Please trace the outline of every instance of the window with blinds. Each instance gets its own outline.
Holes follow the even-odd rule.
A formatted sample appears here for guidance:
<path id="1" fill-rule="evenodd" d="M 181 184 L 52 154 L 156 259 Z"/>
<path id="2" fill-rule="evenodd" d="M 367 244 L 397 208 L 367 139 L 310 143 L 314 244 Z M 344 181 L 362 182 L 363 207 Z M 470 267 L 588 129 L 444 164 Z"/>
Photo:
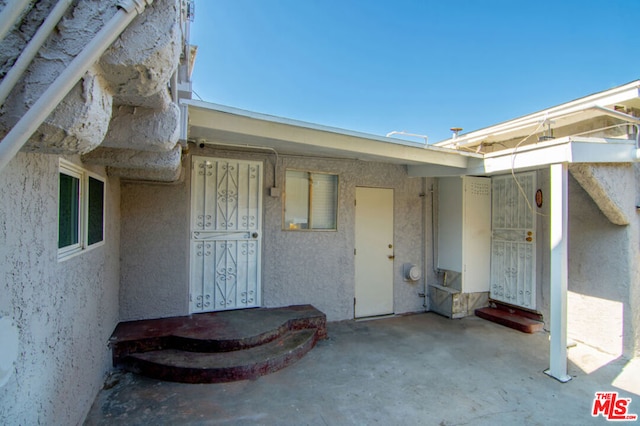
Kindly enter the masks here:
<path id="1" fill-rule="evenodd" d="M 285 187 L 285 208 L 283 229 L 288 230 L 337 230 L 338 175 L 292 170 L 286 170 Z"/>

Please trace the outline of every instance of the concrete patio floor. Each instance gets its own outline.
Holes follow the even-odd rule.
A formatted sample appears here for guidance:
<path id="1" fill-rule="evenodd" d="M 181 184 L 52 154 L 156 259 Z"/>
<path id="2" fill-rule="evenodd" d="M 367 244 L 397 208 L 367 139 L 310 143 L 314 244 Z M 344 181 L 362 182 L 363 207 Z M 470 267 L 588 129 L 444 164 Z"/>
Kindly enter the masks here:
<path id="1" fill-rule="evenodd" d="M 366 321 L 328 323 L 328 339 L 319 342 L 311 352 L 292 366 L 253 381 L 199 385 L 163 382 L 125 373 L 114 373 L 105 389 L 99 393 L 84 425 L 221 425 L 244 424 L 269 425 L 502 425 L 583 425 L 608 423 L 603 417 L 592 418 L 591 412 L 595 391 L 617 391 L 621 397 L 630 398 L 629 414 L 640 414 L 640 369 L 637 364 L 599 352 L 579 344 L 569 350 L 569 373 L 574 379 L 564 385 L 542 373 L 548 366 L 548 333 L 528 335 L 475 317 L 452 320 L 430 313 Z"/>

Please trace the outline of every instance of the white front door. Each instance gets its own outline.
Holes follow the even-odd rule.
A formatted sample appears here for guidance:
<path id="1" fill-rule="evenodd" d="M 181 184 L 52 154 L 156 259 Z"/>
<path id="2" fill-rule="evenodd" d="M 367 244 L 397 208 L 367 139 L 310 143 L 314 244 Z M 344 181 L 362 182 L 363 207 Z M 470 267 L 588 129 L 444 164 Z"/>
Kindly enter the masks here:
<path id="1" fill-rule="evenodd" d="M 262 204 L 262 162 L 256 162 L 193 156 L 191 180 L 190 277 L 190 312 L 207 312 L 261 306 L 260 276 Z"/>
<path id="2" fill-rule="evenodd" d="M 393 189 L 387 189 L 356 187 L 355 253 L 355 318 L 393 314 L 393 267 L 394 263 L 393 234 Z"/>
<path id="3" fill-rule="evenodd" d="M 492 234 L 490 298 L 499 301 L 529 309 L 536 309 L 536 205 L 535 200 L 536 172 L 529 172 L 512 175 L 496 176 L 492 178 Z"/>

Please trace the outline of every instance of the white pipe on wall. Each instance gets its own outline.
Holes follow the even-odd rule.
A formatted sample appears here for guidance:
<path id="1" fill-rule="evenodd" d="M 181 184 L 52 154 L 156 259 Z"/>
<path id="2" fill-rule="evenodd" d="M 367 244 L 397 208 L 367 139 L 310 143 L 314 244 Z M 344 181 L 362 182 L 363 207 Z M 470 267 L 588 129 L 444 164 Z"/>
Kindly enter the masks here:
<path id="1" fill-rule="evenodd" d="M 2 105 L 11 91 L 46 40 L 71 4 L 73 0 L 60 0 L 54 7 L 41 26 L 22 52 L 10 70 L 5 76 L 0 84 L 0 105 Z"/>
<path id="2" fill-rule="evenodd" d="M 21 13 L 29 3 L 29 0 L 9 0 L 3 9 L 0 13 L 0 40 L 3 40 L 6 35 L 13 26 L 16 20 L 17 20 Z"/>
<path id="3" fill-rule="evenodd" d="M 118 11 L 71 62 L 5 137 L 0 144 L 0 172 L 20 150 L 31 136 L 88 70 L 100 57 L 104 52 L 119 36 L 134 18 L 145 9 L 146 5 L 151 4 L 154 0 L 127 0 L 118 2 Z"/>

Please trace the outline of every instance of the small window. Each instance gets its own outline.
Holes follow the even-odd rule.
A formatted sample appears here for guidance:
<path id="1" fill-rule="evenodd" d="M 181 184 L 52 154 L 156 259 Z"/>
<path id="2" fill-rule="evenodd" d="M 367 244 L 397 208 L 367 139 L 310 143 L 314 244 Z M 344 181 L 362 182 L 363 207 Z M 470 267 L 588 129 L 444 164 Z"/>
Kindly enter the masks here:
<path id="1" fill-rule="evenodd" d="M 59 194 L 58 221 L 59 225 L 58 236 L 58 259 L 62 260 L 91 246 L 101 243 L 104 239 L 104 207 L 105 185 L 104 180 L 71 163 L 61 160 L 59 168 Z"/>
<path id="2" fill-rule="evenodd" d="M 329 174 L 290 170 L 286 170 L 286 181 L 284 223 L 284 229 L 289 230 L 337 230 L 337 222 L 338 176 Z"/>
<path id="3" fill-rule="evenodd" d="M 88 180 L 88 209 L 87 242 L 89 246 L 103 241 L 104 237 L 104 182 L 89 175 Z"/>
<path id="4" fill-rule="evenodd" d="M 72 250 L 80 246 L 81 221 L 80 198 L 80 187 L 81 175 L 71 170 L 61 168 L 59 178 L 59 228 L 58 249 Z"/>

